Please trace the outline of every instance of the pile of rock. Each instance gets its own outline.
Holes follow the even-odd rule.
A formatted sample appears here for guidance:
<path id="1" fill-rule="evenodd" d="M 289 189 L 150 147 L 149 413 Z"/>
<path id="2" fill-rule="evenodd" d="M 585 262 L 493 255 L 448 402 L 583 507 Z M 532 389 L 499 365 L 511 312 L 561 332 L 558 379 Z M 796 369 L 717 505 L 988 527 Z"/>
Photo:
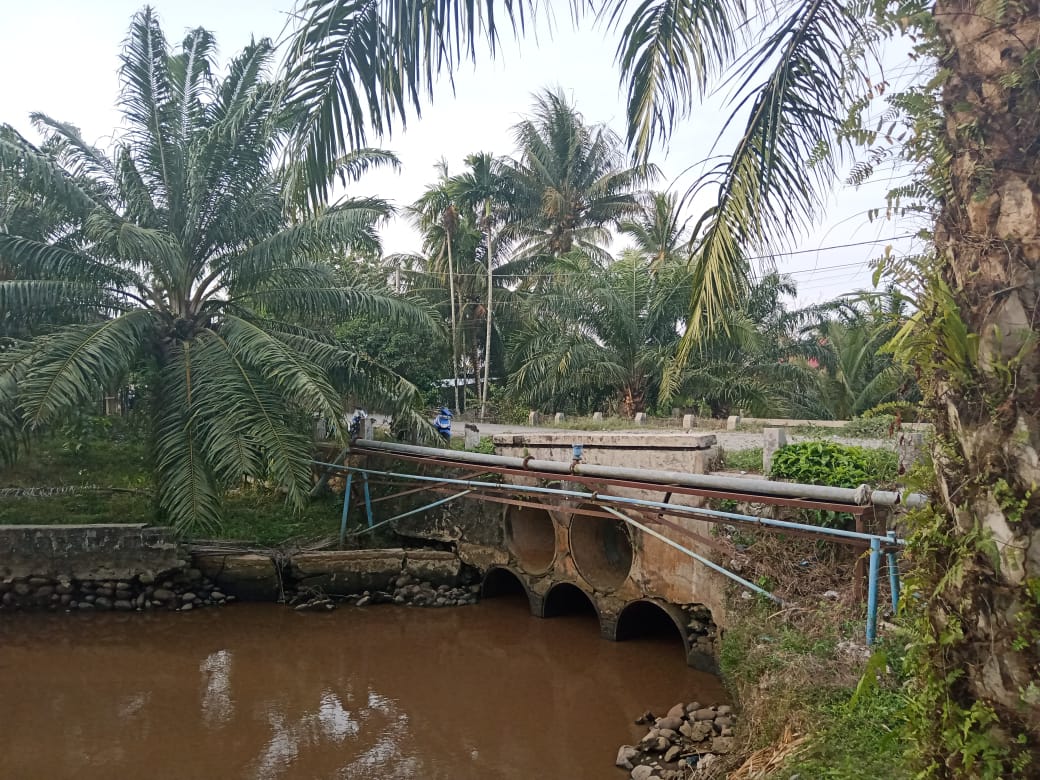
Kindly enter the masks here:
<path id="1" fill-rule="evenodd" d="M 649 711 L 636 720 L 637 724 L 651 727 L 636 746 L 624 745 L 619 748 L 616 761 L 617 766 L 630 771 L 632 780 L 679 780 L 688 776 L 689 769 L 703 770 L 714 761 L 716 755 L 732 752 L 734 746 L 733 729 L 735 720 L 730 706 L 724 705 L 706 707 L 697 702 L 676 704 L 664 717 L 656 717 Z"/>
<path id="2" fill-rule="evenodd" d="M 62 576 L 55 577 L 35 576 L 0 581 L 0 610 L 141 611 L 156 609 L 187 611 L 206 606 L 220 606 L 234 601 L 235 597 L 222 592 L 196 568 L 165 573 L 160 580 L 150 573 L 143 573 L 129 579 L 107 580 L 80 580 Z"/>
<path id="3" fill-rule="evenodd" d="M 388 603 L 420 607 L 447 607 L 475 604 L 479 600 L 480 584 L 453 586 L 443 584 L 435 587 L 431 582 L 418 580 L 406 571 L 398 576 L 389 581 L 386 590 L 365 590 L 360 593 L 350 594 L 341 598 L 358 606 Z M 298 611 L 332 609 L 335 605 L 333 600 L 323 593 L 300 592 L 290 601 Z"/>

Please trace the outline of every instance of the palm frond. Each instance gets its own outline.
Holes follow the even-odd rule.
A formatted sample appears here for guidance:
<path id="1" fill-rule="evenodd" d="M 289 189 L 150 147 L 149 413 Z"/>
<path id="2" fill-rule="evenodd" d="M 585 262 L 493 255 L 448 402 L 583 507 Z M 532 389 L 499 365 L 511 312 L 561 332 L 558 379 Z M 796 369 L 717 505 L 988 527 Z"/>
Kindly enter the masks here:
<path id="1" fill-rule="evenodd" d="M 286 70 L 289 98 L 297 123 L 295 159 L 305 159 L 311 205 L 327 201 L 334 162 L 353 149 L 364 146 L 368 133 L 389 134 L 396 119 L 404 124 L 409 107 L 419 113 L 421 96 L 432 91 L 434 79 L 440 72 L 452 73 L 461 62 L 475 59 L 477 41 L 484 38 L 494 54 L 499 34 L 498 3 L 478 3 L 473 0 L 442 0 L 434 4 L 419 0 L 305 0 L 298 11 L 303 21 L 290 40 Z M 522 29 L 537 3 L 533 0 L 502 0 L 501 7 L 514 30 Z"/>
<path id="2" fill-rule="evenodd" d="M 20 387 L 19 400 L 27 426 L 33 429 L 61 419 L 70 412 L 92 401 L 99 389 L 123 378 L 131 369 L 155 330 L 154 313 L 144 310 L 135 310 L 100 324 L 71 326 L 37 341 L 31 366 Z"/>
<path id="3" fill-rule="evenodd" d="M 750 271 L 744 252 L 750 247 L 765 255 L 812 220 L 822 205 L 823 195 L 834 180 L 840 147 L 837 134 L 851 95 L 850 77 L 857 71 L 847 54 L 854 45 L 864 43 L 865 31 L 854 11 L 838 0 L 805 0 L 797 4 L 777 28 L 744 62 L 734 78 L 739 79 L 738 96 L 730 124 L 745 107 L 751 107 L 738 148 L 694 185 L 693 192 L 717 191 L 717 204 L 702 221 L 707 225 L 693 255 L 698 268 L 688 329 L 681 354 L 687 356 L 694 341 L 721 320 L 724 308 L 734 303 L 747 287 Z M 755 82 L 765 70 L 764 81 Z"/>

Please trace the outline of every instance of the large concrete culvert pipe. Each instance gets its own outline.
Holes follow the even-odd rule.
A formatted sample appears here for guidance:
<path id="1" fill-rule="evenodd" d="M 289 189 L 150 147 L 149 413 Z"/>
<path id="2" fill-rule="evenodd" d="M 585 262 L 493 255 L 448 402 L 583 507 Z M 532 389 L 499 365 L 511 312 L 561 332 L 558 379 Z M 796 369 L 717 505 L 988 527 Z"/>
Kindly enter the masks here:
<path id="1" fill-rule="evenodd" d="M 606 590 L 616 589 L 628 578 L 633 562 L 633 548 L 630 533 L 626 524 L 617 519 L 583 515 L 575 513 L 571 518 L 569 538 L 571 556 L 577 570 L 588 583 L 597 589 Z M 580 509 L 601 510 L 597 505 L 583 505 Z"/>
<path id="2" fill-rule="evenodd" d="M 556 530 L 552 518 L 546 510 L 540 508 L 511 506 L 506 514 L 505 521 L 505 538 L 507 546 L 521 568 L 528 573 L 537 574 L 545 572 L 551 567 L 556 555 Z"/>

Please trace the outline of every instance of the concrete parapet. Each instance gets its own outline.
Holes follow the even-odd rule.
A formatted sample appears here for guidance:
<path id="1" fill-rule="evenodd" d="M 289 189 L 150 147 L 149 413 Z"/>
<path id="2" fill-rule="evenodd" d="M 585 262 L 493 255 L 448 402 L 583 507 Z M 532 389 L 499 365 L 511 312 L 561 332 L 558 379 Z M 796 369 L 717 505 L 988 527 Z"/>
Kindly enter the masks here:
<path id="1" fill-rule="evenodd" d="M 727 424 L 726 429 L 729 431 L 734 431 L 738 430 L 741 422 L 741 417 L 736 415 L 732 415 L 727 418 Z"/>
<path id="2" fill-rule="evenodd" d="M 637 425 L 642 426 L 647 424 L 647 416 L 645 412 L 639 412 L 634 415 L 634 424 Z"/>
<path id="3" fill-rule="evenodd" d="M 565 422 L 565 414 L 561 412 L 557 412 L 554 416 L 554 422 L 558 424 Z"/>
<path id="4" fill-rule="evenodd" d="M 687 414 L 683 416 L 682 425 L 683 429 L 688 431 L 694 429 L 696 425 L 695 419 L 696 421 L 695 415 L 691 414 Z"/>
<path id="5" fill-rule="evenodd" d="M 592 414 L 592 418 L 593 422 L 603 422 L 604 418 L 603 413 L 598 411 Z"/>

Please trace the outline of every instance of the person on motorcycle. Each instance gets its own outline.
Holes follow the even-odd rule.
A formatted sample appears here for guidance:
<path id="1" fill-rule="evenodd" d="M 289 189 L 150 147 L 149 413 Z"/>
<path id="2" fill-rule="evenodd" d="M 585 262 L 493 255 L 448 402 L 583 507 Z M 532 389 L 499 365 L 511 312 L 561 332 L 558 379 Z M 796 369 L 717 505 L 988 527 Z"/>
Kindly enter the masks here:
<path id="1" fill-rule="evenodd" d="M 437 431 L 446 441 L 450 441 L 451 433 L 451 428 L 453 413 L 448 407 L 442 407 L 433 421 L 433 425 Z"/>

